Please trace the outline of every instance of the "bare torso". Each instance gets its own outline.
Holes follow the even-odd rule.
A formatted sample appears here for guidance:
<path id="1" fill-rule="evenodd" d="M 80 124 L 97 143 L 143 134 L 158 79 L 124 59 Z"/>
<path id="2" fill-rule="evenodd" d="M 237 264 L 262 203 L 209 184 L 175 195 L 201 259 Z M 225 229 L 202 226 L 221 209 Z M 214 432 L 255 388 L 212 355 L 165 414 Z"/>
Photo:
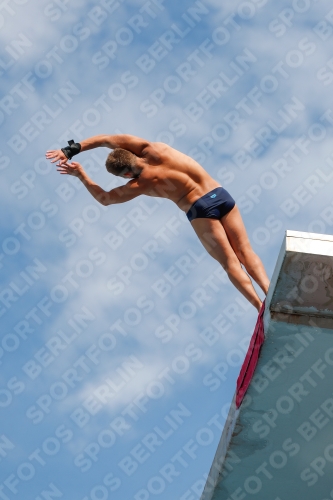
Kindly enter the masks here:
<path id="1" fill-rule="evenodd" d="M 142 194 L 167 198 L 176 203 L 179 208 L 187 212 L 195 201 L 210 191 L 220 186 L 195 160 L 184 154 L 163 143 L 151 143 L 144 150 L 142 156 L 138 158 L 139 165 L 143 167 L 142 173 L 136 182 L 142 187 Z"/>

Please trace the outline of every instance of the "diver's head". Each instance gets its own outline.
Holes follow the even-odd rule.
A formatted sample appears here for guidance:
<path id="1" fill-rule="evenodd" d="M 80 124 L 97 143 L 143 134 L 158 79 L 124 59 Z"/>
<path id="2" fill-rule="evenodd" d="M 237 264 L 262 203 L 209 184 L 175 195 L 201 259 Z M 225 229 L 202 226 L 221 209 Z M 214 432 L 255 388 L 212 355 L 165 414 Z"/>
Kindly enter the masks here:
<path id="1" fill-rule="evenodd" d="M 138 178 L 141 172 L 141 169 L 137 167 L 137 156 L 129 151 L 121 148 L 115 148 L 108 156 L 106 160 L 106 167 L 107 171 L 117 176 L 125 178 Z"/>

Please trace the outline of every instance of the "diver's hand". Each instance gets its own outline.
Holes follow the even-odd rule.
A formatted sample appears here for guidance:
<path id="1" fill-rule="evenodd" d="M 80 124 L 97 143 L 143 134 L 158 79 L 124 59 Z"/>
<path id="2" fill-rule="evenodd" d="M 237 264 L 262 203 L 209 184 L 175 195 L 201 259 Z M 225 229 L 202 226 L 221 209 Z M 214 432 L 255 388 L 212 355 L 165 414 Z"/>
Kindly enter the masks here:
<path id="1" fill-rule="evenodd" d="M 75 176 L 81 178 L 84 176 L 85 172 L 81 164 L 77 162 L 68 163 L 68 162 L 64 163 L 60 162 L 57 165 L 57 171 L 61 174 L 65 174 Z"/>
<path id="2" fill-rule="evenodd" d="M 67 162 L 69 160 L 68 159 L 61 149 L 57 150 L 51 150 L 47 151 L 45 156 L 46 156 L 47 159 L 51 160 L 51 163 L 55 163 L 57 161 L 61 162 L 58 164 L 63 164 Z"/>

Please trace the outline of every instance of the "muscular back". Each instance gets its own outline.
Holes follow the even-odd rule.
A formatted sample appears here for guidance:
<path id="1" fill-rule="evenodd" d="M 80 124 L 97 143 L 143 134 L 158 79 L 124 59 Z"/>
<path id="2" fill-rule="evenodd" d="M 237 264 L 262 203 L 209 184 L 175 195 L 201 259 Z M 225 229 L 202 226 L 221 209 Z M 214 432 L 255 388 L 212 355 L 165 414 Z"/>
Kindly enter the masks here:
<path id="1" fill-rule="evenodd" d="M 194 160 L 188 156 L 163 143 L 148 143 L 138 158 L 138 164 L 144 168 L 137 182 L 143 190 L 142 194 L 167 198 L 176 203 L 181 210 L 188 211 L 191 205 L 199 198 L 220 185 Z"/>

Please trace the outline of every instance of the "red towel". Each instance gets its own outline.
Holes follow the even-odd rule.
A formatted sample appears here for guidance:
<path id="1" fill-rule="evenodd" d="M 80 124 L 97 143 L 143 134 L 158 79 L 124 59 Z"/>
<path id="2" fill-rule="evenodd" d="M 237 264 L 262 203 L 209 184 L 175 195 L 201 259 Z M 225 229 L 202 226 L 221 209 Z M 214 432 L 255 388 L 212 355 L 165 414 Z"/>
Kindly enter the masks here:
<path id="1" fill-rule="evenodd" d="M 237 380 L 236 401 L 236 406 L 238 409 L 240 405 L 250 384 L 253 375 L 257 364 L 261 347 L 264 341 L 264 333 L 263 316 L 265 308 L 265 301 L 264 301 L 260 310 L 256 324 L 245 359 L 242 366 L 240 373 Z"/>

